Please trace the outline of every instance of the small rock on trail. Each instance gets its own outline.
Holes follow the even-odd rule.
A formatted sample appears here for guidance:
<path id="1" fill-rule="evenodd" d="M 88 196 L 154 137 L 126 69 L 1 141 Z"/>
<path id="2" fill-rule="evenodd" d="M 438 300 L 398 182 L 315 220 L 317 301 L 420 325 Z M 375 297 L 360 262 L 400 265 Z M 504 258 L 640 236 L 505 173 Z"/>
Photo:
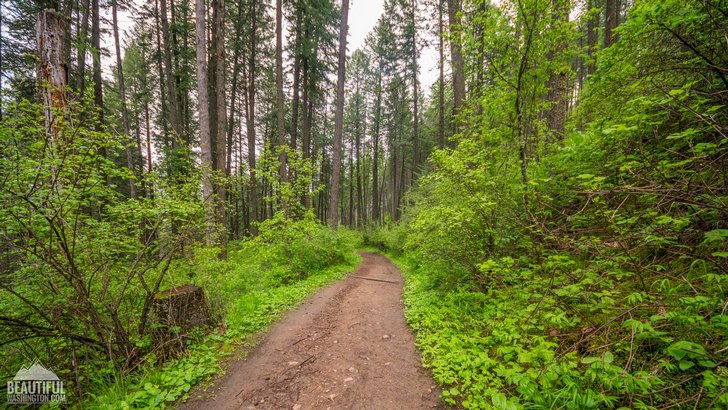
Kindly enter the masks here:
<path id="1" fill-rule="evenodd" d="M 363 262 L 354 274 L 318 292 L 273 327 L 262 343 L 245 358 L 232 364 L 225 375 L 206 391 L 194 389 L 188 402 L 181 405 L 183 409 L 374 409 L 413 409 L 444 408 L 429 372 L 422 368 L 419 354 L 414 345 L 414 336 L 405 321 L 401 299 L 403 282 L 395 266 L 385 257 L 376 253 L 362 252 Z"/>

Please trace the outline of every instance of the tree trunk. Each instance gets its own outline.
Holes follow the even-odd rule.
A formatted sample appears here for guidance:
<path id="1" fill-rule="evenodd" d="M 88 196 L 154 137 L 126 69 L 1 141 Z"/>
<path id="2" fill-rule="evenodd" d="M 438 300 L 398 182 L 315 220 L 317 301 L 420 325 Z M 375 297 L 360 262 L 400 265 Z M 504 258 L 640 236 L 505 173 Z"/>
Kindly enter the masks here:
<path id="1" fill-rule="evenodd" d="M 587 7 L 589 14 L 587 21 L 587 45 L 588 49 L 587 52 L 588 56 L 587 73 L 589 75 L 593 74 L 596 68 L 597 35 L 596 29 L 600 23 L 600 12 L 595 10 L 598 6 L 598 0 L 588 0 Z"/>
<path id="2" fill-rule="evenodd" d="M 548 99 L 550 106 L 546 114 L 547 126 L 557 140 L 561 140 L 564 138 L 565 126 L 568 104 L 568 81 L 570 74 L 570 64 L 566 61 L 560 61 L 568 45 L 568 34 L 563 32 L 564 30 L 563 25 L 568 23 L 570 8 L 570 0 L 552 0 L 552 11 L 553 17 L 551 32 L 555 31 L 556 44 L 553 49 L 549 52 L 547 57 L 555 67 L 553 70 L 547 83 L 548 91 Z"/>
<path id="3" fill-rule="evenodd" d="M 420 163 L 419 140 L 419 109 L 418 105 L 419 95 L 418 64 L 417 60 L 418 54 L 416 32 L 417 28 L 416 23 L 416 0 L 412 0 L 411 7 L 411 17 L 412 31 L 411 35 L 412 49 L 411 70 L 413 94 L 413 152 L 412 171 L 411 179 L 414 180 L 416 170 Z"/>
<path id="4" fill-rule="evenodd" d="M 36 23 L 36 35 L 39 59 L 38 87 L 42 96 L 42 100 L 44 111 L 46 135 L 50 138 L 50 143 L 54 144 L 58 142 L 61 130 L 60 126 L 68 110 L 68 99 L 67 92 L 68 70 L 67 63 L 63 59 L 66 54 L 65 50 L 64 31 L 65 21 L 62 15 L 52 10 L 46 10 L 39 12 Z"/>
<path id="5" fill-rule="evenodd" d="M 183 130 L 182 130 L 177 102 L 177 93 L 174 76 L 172 61 L 170 35 L 170 29 L 168 21 L 166 0 L 160 0 L 160 16 L 163 46 L 163 60 L 165 73 L 164 74 L 166 84 L 169 120 L 174 135 L 171 142 L 174 148 L 177 144 L 177 139 L 183 137 Z M 203 30 L 205 13 L 202 17 Z M 206 43 L 202 43 L 204 48 Z M 203 42 L 206 36 L 203 36 Z M 204 11 L 204 3 L 203 6 L 203 13 Z"/>
<path id="6" fill-rule="evenodd" d="M 616 36 L 614 30 L 618 25 L 618 0 L 605 0 L 605 23 L 604 30 L 605 28 L 604 39 L 604 48 L 610 47 L 616 40 Z"/>
<path id="7" fill-rule="evenodd" d="M 256 164 L 256 145 L 255 122 L 255 100 L 256 68 L 257 34 L 257 23 L 258 17 L 256 9 L 257 0 L 251 1 L 251 11 L 252 21 L 250 33 L 251 49 L 249 54 L 247 86 L 246 85 L 247 96 L 246 119 L 248 146 L 248 164 L 250 175 L 250 187 L 248 191 L 248 203 L 249 211 L 250 231 L 251 235 L 257 235 L 258 207 L 256 176 L 255 172 Z"/>
<path id="8" fill-rule="evenodd" d="M 119 93 L 122 111 L 122 121 L 125 135 L 130 137 L 130 129 L 125 86 L 119 35 L 118 20 L 118 7 L 117 0 L 112 0 L 112 21 L 116 58 Z M 127 168 L 133 173 L 135 168 L 131 145 L 127 143 L 126 152 L 126 156 Z M 130 198 L 137 198 L 136 187 L 133 175 L 129 180 Z"/>
<path id="9" fill-rule="evenodd" d="M 332 159 L 333 166 L 331 184 L 331 191 L 329 211 L 329 222 L 333 230 L 338 228 L 339 190 L 341 159 L 341 149 L 343 133 L 344 97 L 346 54 L 346 48 L 348 24 L 349 0 L 342 0 L 342 9 L 339 40 L 336 99 L 335 129 L 334 132 L 334 145 Z"/>
<path id="10" fill-rule="evenodd" d="M 439 78 L 438 101 L 438 114 L 439 118 L 438 123 L 438 142 L 440 150 L 444 148 L 445 136 L 445 118 L 444 95 L 445 80 L 444 71 L 445 60 L 444 53 L 444 33 L 443 10 L 444 6 L 443 1 L 445 0 L 440 0 L 439 4 L 438 17 L 439 57 Z"/>
<path id="11" fill-rule="evenodd" d="M 156 42 L 156 52 L 157 56 L 156 61 L 158 76 L 159 76 L 160 98 L 159 97 L 161 112 L 163 133 L 164 137 L 164 145 L 168 146 L 170 116 L 168 112 L 167 102 L 165 96 L 167 95 L 166 90 L 166 76 L 162 65 L 163 55 L 162 49 L 163 45 L 161 38 L 161 22 L 159 6 L 159 0 L 155 0 L 155 18 L 156 28 L 155 32 Z"/>
<path id="12" fill-rule="evenodd" d="M 308 162 L 310 158 L 311 138 L 311 128 L 313 111 L 313 107 L 310 90 L 311 87 L 309 75 L 308 60 L 304 58 L 303 65 L 303 88 L 302 105 L 303 109 L 302 146 L 302 156 L 304 161 Z M 302 200 L 302 204 L 306 210 L 311 207 L 310 186 L 308 186 Z"/>
<path id="13" fill-rule="evenodd" d="M 465 97 L 464 61 L 462 52 L 461 37 L 459 33 L 460 25 L 461 0 L 447 0 L 448 8 L 449 27 L 451 35 L 450 45 L 451 53 L 453 85 L 453 94 L 454 98 L 453 105 L 453 115 L 457 115 L 461 112 Z"/>
<path id="14" fill-rule="evenodd" d="M 227 170 L 226 159 L 227 142 L 226 135 L 227 114 L 226 101 L 226 91 L 225 37 L 224 33 L 225 27 L 225 17 L 224 0 L 213 0 L 214 18 L 216 36 L 214 46 L 216 50 L 215 92 L 217 114 L 216 121 L 216 134 L 217 166 L 215 170 L 223 173 Z M 225 210 L 226 186 L 224 182 L 219 182 L 216 187 L 217 192 L 216 209 L 216 221 L 219 229 L 217 243 L 221 250 L 220 257 L 226 258 L 227 235 L 225 224 L 226 217 Z"/>
<path id="15" fill-rule="evenodd" d="M 277 139 L 276 144 L 281 150 L 279 157 L 280 164 L 279 175 L 282 184 L 287 180 L 286 169 L 286 155 L 283 146 L 285 142 L 284 103 L 283 82 L 283 61 L 282 26 L 283 22 L 282 15 L 282 0 L 276 0 L 276 70 L 275 74 L 276 90 L 276 108 L 277 130 Z M 282 205 L 285 209 L 285 204 Z"/>
<path id="16" fill-rule="evenodd" d="M 379 182 L 378 170 L 379 164 L 379 144 L 381 124 L 382 86 L 382 77 L 381 60 L 378 65 L 376 93 L 374 126 L 373 135 L 373 153 L 372 176 L 372 220 L 378 224 L 380 219 L 380 205 Z"/>
<path id="17" fill-rule="evenodd" d="M 99 0 L 92 0 L 92 37 L 91 41 L 93 50 L 93 70 L 94 92 L 94 102 L 98 116 L 97 131 L 100 131 L 104 120 L 103 88 L 101 68 L 101 63 L 100 26 L 100 19 Z"/>
<path id="18" fill-rule="evenodd" d="M 78 42 L 79 42 L 77 54 L 78 66 L 78 71 L 77 86 L 79 95 L 83 95 L 85 87 L 86 54 L 88 46 L 88 35 L 90 16 L 91 0 L 84 0 L 84 11 L 81 26 L 78 33 Z"/>
<path id="19" fill-rule="evenodd" d="M 215 212 L 213 200 L 212 166 L 213 162 L 212 141 L 210 133 L 209 101 L 208 96 L 207 67 L 207 45 L 205 21 L 206 15 L 205 0 L 196 0 L 195 13 L 196 57 L 196 65 L 198 101 L 199 132 L 201 152 L 202 186 L 202 192 L 207 222 L 210 227 L 208 231 L 208 244 L 214 244 L 214 232 L 212 228 L 215 221 Z"/>

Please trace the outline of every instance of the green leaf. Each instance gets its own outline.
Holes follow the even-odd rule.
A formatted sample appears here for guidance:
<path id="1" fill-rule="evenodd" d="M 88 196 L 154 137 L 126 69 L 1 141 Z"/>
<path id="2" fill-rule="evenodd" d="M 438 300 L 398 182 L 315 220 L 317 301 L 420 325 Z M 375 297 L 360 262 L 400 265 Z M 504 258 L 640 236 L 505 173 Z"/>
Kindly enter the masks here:
<path id="1" fill-rule="evenodd" d="M 713 252 L 712 255 L 713 256 L 715 257 L 728 258 L 728 252 L 720 251 L 718 252 Z"/>
<path id="2" fill-rule="evenodd" d="M 711 360 L 705 359 L 701 360 L 699 360 L 698 363 L 702 366 L 708 368 L 712 368 L 716 367 L 716 363 Z"/>
<path id="3" fill-rule="evenodd" d="M 605 364 L 609 364 L 613 362 L 614 358 L 614 356 L 611 352 L 607 351 L 604 355 L 604 362 Z"/>
<path id="4" fill-rule="evenodd" d="M 681 360 L 679 363 L 679 368 L 684 371 L 694 366 L 694 364 L 692 361 L 686 360 Z"/>
<path id="5" fill-rule="evenodd" d="M 596 362 L 600 360 L 598 357 L 590 356 L 591 357 L 586 357 L 581 360 L 581 363 L 586 364 L 590 364 Z"/>

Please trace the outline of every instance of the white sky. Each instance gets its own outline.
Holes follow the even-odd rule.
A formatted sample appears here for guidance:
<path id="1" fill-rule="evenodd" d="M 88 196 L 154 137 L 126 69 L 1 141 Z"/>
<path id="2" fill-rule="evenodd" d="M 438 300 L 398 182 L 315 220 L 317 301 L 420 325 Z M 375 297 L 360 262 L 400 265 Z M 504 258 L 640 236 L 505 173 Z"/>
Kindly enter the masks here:
<path id="1" fill-rule="evenodd" d="M 350 0 L 349 29 L 347 54 L 351 55 L 354 50 L 365 47 L 365 38 L 373 28 L 384 9 L 384 0 Z M 422 50 L 419 57 L 421 90 L 427 95 L 432 84 L 438 79 L 438 59 L 437 50 L 433 47 L 429 47 Z M 111 54 L 106 60 L 105 75 L 111 75 L 111 66 L 115 65 L 115 59 L 113 37 L 110 32 L 102 38 L 103 45 Z M 122 37 L 126 37 L 126 32 L 131 30 L 133 22 L 133 16 L 128 12 L 119 12 L 119 22 L 123 32 Z M 109 9 L 106 17 L 111 21 L 111 14 Z M 138 4 L 142 0 L 134 0 Z M 126 42 L 122 39 L 122 45 Z"/>
<path id="2" fill-rule="evenodd" d="M 358 48 L 364 47 L 366 37 L 374 27 L 377 21 L 384 10 L 384 0 L 350 0 L 349 23 L 348 52 L 349 55 Z M 422 50 L 419 57 L 420 69 L 420 76 L 421 88 L 427 97 L 430 87 L 437 79 L 439 74 L 438 57 L 437 50 L 433 47 L 429 47 Z"/>

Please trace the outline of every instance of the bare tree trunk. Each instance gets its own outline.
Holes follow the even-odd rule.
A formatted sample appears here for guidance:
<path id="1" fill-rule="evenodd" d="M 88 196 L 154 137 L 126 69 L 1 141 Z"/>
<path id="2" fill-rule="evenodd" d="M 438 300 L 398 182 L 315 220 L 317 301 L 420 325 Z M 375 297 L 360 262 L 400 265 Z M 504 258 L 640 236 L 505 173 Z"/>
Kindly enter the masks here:
<path id="1" fill-rule="evenodd" d="M 160 0 L 160 16 L 163 45 L 163 58 L 167 96 L 169 120 L 174 136 L 171 143 L 173 147 L 177 145 L 177 138 L 183 137 L 183 130 L 181 125 L 179 111 L 177 101 L 177 92 L 174 78 L 171 53 L 170 30 L 167 13 L 167 0 Z M 203 30 L 204 28 L 204 13 L 202 17 Z M 204 3 L 203 5 L 203 13 L 204 11 Z"/>
<path id="2" fill-rule="evenodd" d="M 588 56 L 587 73 L 589 75 L 593 74 L 596 68 L 597 35 L 596 29 L 600 24 L 600 11 L 594 12 L 594 8 L 598 8 L 598 0 L 588 0 L 587 9 L 590 13 L 587 22 L 587 45 L 588 49 L 587 52 Z"/>
<path id="3" fill-rule="evenodd" d="M 159 80 L 160 96 L 160 103 L 164 141 L 164 145 L 168 146 L 170 116 L 168 114 L 167 100 L 163 97 L 167 96 L 166 89 L 166 76 L 162 64 L 162 49 L 163 45 L 161 37 L 161 22 L 159 4 L 159 0 L 155 0 L 155 18 L 156 56 L 157 54 L 156 63 Z"/>
<path id="4" fill-rule="evenodd" d="M 619 13 L 618 8 L 618 0 L 606 0 L 605 7 L 605 17 L 604 48 L 610 47 L 616 40 L 616 36 L 614 30 L 618 25 L 618 17 Z"/>
<path id="5" fill-rule="evenodd" d="M 341 159 L 341 149 L 343 133 L 344 97 L 346 54 L 346 48 L 348 24 L 349 0 L 342 0 L 342 10 L 339 39 L 338 71 L 336 95 L 336 109 L 335 120 L 334 143 L 333 153 L 332 157 L 333 167 L 331 183 L 331 191 L 329 211 L 329 222 L 331 227 L 336 231 L 339 221 L 338 208 L 339 210 L 339 190 Z"/>
<path id="6" fill-rule="evenodd" d="M 303 65 L 303 94 L 302 98 L 303 116 L 302 143 L 302 157 L 307 163 L 310 158 L 311 138 L 311 129 L 313 110 L 312 98 L 310 98 L 310 90 L 311 86 L 309 76 L 308 60 L 304 58 Z M 309 192 L 310 187 L 309 185 L 302 199 L 302 203 L 305 209 L 311 208 L 311 200 Z"/>
<path id="7" fill-rule="evenodd" d="M 451 35 L 450 45 L 451 53 L 453 85 L 453 94 L 454 98 L 453 105 L 453 114 L 457 115 L 461 112 L 465 97 L 464 59 L 463 58 L 461 40 L 459 32 L 460 28 L 460 24 L 461 0 L 447 0 L 448 7 L 449 27 Z"/>
<path id="8" fill-rule="evenodd" d="M 293 152 L 295 152 L 297 145 L 298 123 L 300 100 L 301 69 L 302 57 L 299 52 L 298 48 L 300 45 L 301 37 L 302 11 L 297 8 L 296 13 L 296 18 L 294 53 L 293 88 L 291 120 L 291 135 L 289 144 Z"/>
<path id="9" fill-rule="evenodd" d="M 225 17 L 224 0 L 213 0 L 214 18 L 216 36 L 214 46 L 216 51 L 215 55 L 216 61 L 215 72 L 216 82 L 215 86 L 216 90 L 215 94 L 217 114 L 216 123 L 216 136 L 217 164 L 216 171 L 225 172 L 227 168 L 226 161 L 227 140 L 226 135 L 227 112 L 226 103 L 226 91 L 225 37 L 224 33 L 225 27 Z M 216 220 L 219 230 L 217 242 L 221 250 L 220 257 L 226 258 L 227 234 L 225 226 L 226 214 L 226 184 L 222 181 L 215 185 L 217 191 L 216 210 Z"/>
<path id="10" fill-rule="evenodd" d="M 65 50 L 64 31 L 65 21 L 62 15 L 52 10 L 44 10 L 39 13 L 36 22 L 36 37 L 40 63 L 39 67 L 38 84 L 43 103 L 46 134 L 50 139 L 50 143 L 56 144 L 60 136 L 60 125 L 63 121 L 68 109 L 67 83 L 68 79 L 68 70 L 67 63 L 63 60 L 65 56 Z"/>
<path id="11" fill-rule="evenodd" d="M 377 224 L 379 223 L 380 215 L 380 207 L 379 178 L 378 174 L 379 158 L 379 147 L 381 123 L 382 87 L 382 77 L 381 62 L 378 62 L 379 67 L 378 67 L 376 92 L 375 111 L 373 138 L 373 153 L 372 176 L 372 219 Z"/>
<path id="12" fill-rule="evenodd" d="M 78 71 L 77 86 L 79 94 L 83 94 L 85 87 L 85 79 L 86 57 L 88 46 L 88 35 L 90 16 L 91 0 L 84 0 L 84 11 L 81 26 L 78 33 L 78 40 L 79 44 L 77 53 L 78 67 Z"/>
<path id="13" fill-rule="evenodd" d="M 549 51 L 547 58 L 553 62 L 556 60 L 556 68 L 552 72 L 547 83 L 548 91 L 548 100 L 550 103 L 550 107 L 546 113 L 547 125 L 557 140 L 562 140 L 564 137 L 566 117 L 568 108 L 568 81 L 571 71 L 568 62 L 563 62 L 558 61 L 564 53 L 565 49 L 567 48 L 569 39 L 563 31 L 562 24 L 568 23 L 570 8 L 570 0 L 552 0 L 552 31 L 556 31 L 555 35 L 557 39 L 554 49 Z"/>
<path id="14" fill-rule="evenodd" d="M 112 22 L 115 47 L 119 93 L 122 107 L 122 121 L 125 135 L 130 137 L 130 129 L 125 86 L 119 35 L 118 20 L 118 7 L 117 0 L 112 0 Z M 131 145 L 127 143 L 126 152 L 126 156 L 127 168 L 133 173 L 135 168 Z M 130 198 L 137 198 L 136 187 L 133 175 L 129 180 Z"/>
<path id="15" fill-rule="evenodd" d="M 257 37 L 257 15 L 256 6 L 257 0 L 251 1 L 251 9 L 252 23 L 250 32 L 251 50 L 249 54 L 247 86 L 246 85 L 247 96 L 246 127 L 247 125 L 248 151 L 248 164 L 250 175 L 250 187 L 248 191 L 248 198 L 250 229 L 251 235 L 257 235 L 258 207 L 256 177 L 255 173 L 256 163 L 256 144 L 255 121 L 255 93 Z"/>
<path id="16" fill-rule="evenodd" d="M 364 213 L 362 193 L 361 163 L 361 138 L 362 130 L 360 106 L 359 102 L 357 102 L 357 111 L 356 116 L 357 120 L 355 130 L 355 144 L 356 166 L 356 188 L 357 192 L 356 213 L 356 227 L 361 227 Z M 357 94 L 360 92 L 357 89 Z"/>
<path id="17" fill-rule="evenodd" d="M 212 141 L 210 133 L 209 101 L 208 96 L 207 65 L 207 45 L 205 21 L 206 13 L 205 0 L 196 0 L 195 13 L 196 57 L 196 65 L 198 101 L 199 132 L 201 151 L 202 186 L 203 201 L 205 202 L 205 209 L 207 222 L 211 227 L 215 221 L 215 210 L 213 200 L 212 166 L 213 162 Z M 214 231 L 210 230 L 208 234 L 208 244 L 214 244 Z"/>
<path id="18" fill-rule="evenodd" d="M 91 41 L 93 50 L 93 70 L 94 92 L 94 101 L 98 116 L 98 121 L 97 130 L 102 130 L 100 128 L 104 121 L 103 87 L 101 69 L 101 63 L 100 26 L 100 19 L 99 0 L 92 0 L 92 37 Z"/>
<path id="19" fill-rule="evenodd" d="M 277 140 L 275 145 L 279 146 L 282 151 L 279 156 L 280 165 L 279 174 L 281 184 L 287 180 L 286 169 L 286 156 L 283 147 L 285 143 L 284 103 L 283 82 L 283 61 L 282 26 L 283 22 L 282 15 L 282 0 L 276 0 L 276 70 L 275 74 L 276 82 L 276 107 L 277 129 Z M 282 207 L 286 208 L 285 203 Z"/>
<path id="20" fill-rule="evenodd" d="M 412 0 L 411 5 L 411 20 L 412 28 L 411 39 L 413 50 L 411 62 L 411 69 L 413 93 L 413 161 L 411 173 L 411 179 L 414 180 L 416 170 L 420 163 L 419 140 L 419 109 L 418 105 L 419 95 L 418 64 L 417 60 L 418 56 L 417 41 L 416 33 L 417 29 L 416 20 L 416 0 Z"/>
<path id="21" fill-rule="evenodd" d="M 443 16 L 444 0 L 439 0 L 438 21 L 439 53 L 439 74 L 438 111 L 439 117 L 438 126 L 438 142 L 440 149 L 444 149 L 445 135 L 445 118 L 444 95 L 445 82 L 444 69 L 445 62 L 444 51 L 444 27 Z"/>

